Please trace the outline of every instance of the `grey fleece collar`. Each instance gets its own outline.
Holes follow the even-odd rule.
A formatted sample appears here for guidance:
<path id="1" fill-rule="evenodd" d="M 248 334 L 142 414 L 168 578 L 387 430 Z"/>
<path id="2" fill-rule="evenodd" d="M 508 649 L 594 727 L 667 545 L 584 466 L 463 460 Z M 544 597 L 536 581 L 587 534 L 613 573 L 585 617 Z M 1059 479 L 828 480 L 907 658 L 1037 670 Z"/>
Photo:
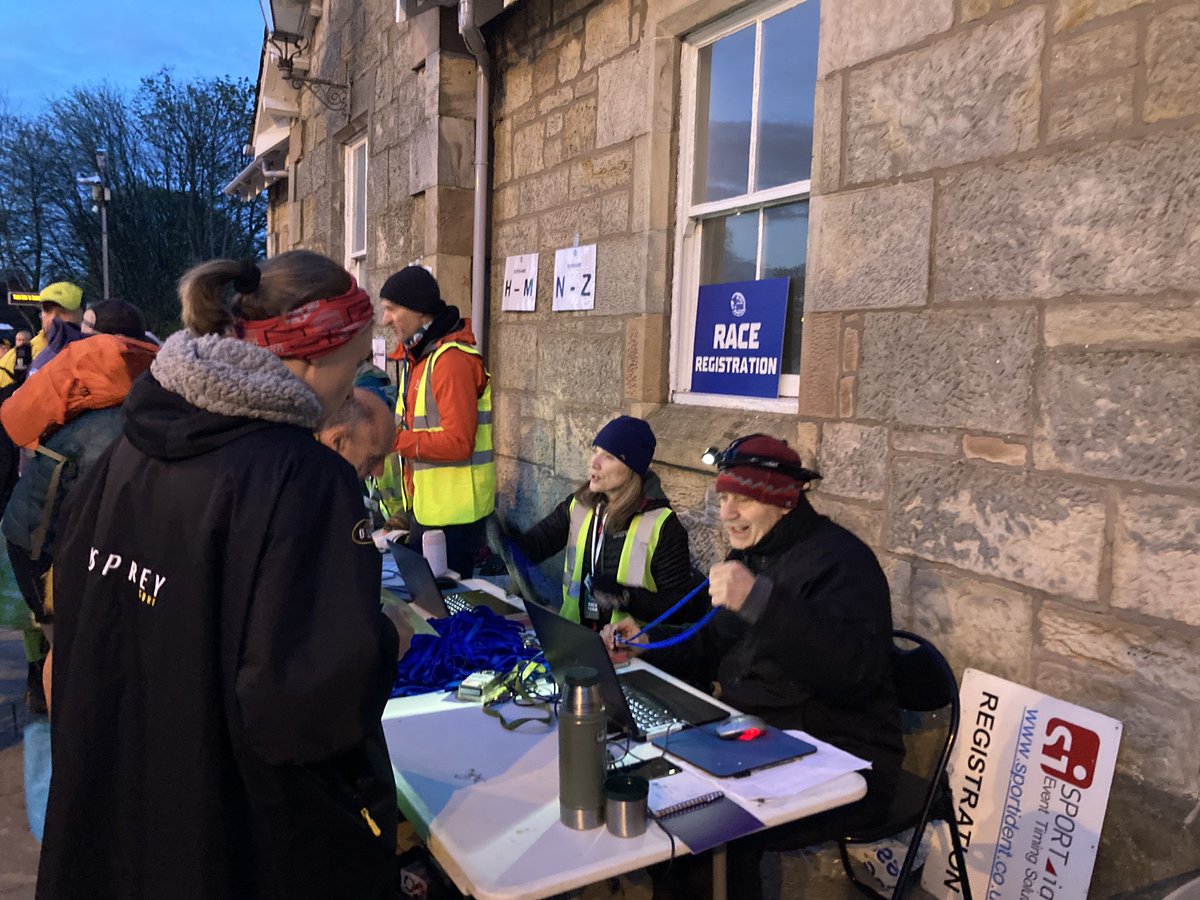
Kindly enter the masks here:
<path id="1" fill-rule="evenodd" d="M 322 410 L 319 400 L 313 391 L 288 370 L 281 360 L 268 350 L 238 339 L 216 335 L 197 336 L 189 331 L 182 330 L 173 334 L 164 342 L 151 366 L 152 375 L 164 388 L 183 397 L 190 404 L 206 411 L 223 415 L 245 417 L 300 426 L 310 430 L 315 429 Z"/>

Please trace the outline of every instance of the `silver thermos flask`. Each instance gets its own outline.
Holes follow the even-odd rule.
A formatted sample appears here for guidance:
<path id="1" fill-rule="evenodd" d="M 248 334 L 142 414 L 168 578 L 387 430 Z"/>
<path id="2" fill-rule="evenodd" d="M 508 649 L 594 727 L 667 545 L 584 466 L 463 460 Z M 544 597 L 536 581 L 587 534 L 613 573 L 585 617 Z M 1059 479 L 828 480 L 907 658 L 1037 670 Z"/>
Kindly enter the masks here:
<path id="1" fill-rule="evenodd" d="M 565 675 L 565 691 L 558 717 L 560 816 L 562 823 L 575 830 L 587 830 L 600 826 L 604 820 L 604 797 L 606 718 L 599 688 L 599 677 L 595 668 L 580 666 L 568 669 Z"/>

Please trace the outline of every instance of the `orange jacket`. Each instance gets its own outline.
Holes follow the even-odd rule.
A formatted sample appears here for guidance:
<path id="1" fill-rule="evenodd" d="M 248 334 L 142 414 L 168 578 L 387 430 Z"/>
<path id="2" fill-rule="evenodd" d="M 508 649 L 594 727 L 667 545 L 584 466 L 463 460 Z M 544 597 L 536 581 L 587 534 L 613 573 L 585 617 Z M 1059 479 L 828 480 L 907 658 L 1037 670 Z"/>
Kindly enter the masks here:
<path id="1" fill-rule="evenodd" d="M 112 407 L 122 403 L 134 380 L 150 367 L 158 348 L 152 344 L 117 335 L 96 334 L 69 344 L 32 376 L 0 406 L 0 422 L 16 445 L 29 448 L 36 447 L 40 440 L 84 411 Z"/>
<path id="2" fill-rule="evenodd" d="M 403 410 L 405 427 L 397 430 L 393 450 L 403 458 L 405 487 L 409 497 L 413 497 L 412 461 L 445 462 L 464 461 L 470 458 L 474 450 L 477 422 L 478 402 L 489 380 L 481 358 L 473 354 L 451 350 L 440 356 L 431 376 L 434 396 L 441 418 L 441 431 L 413 431 L 412 426 L 418 386 L 428 362 L 438 347 L 450 342 L 474 345 L 475 339 L 468 320 L 461 329 L 448 333 L 435 343 L 427 347 L 420 360 L 414 359 L 408 348 L 399 348 L 391 357 L 402 361 Z"/>

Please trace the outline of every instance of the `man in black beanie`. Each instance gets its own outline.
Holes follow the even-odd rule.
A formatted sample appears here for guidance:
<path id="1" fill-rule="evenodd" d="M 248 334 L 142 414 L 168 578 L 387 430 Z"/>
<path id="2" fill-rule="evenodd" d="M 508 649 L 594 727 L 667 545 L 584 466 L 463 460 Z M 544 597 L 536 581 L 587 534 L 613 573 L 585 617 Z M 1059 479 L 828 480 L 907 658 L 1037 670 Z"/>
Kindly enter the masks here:
<path id="1" fill-rule="evenodd" d="M 410 545 L 420 552 L 423 533 L 434 528 L 446 532 L 447 564 L 463 578 L 470 577 L 484 544 L 483 520 L 495 509 L 495 469 L 492 440 L 490 376 L 484 366 L 472 332 L 455 307 L 444 303 L 436 279 L 423 267 L 413 265 L 392 274 L 380 289 L 384 324 L 390 326 L 400 343 L 392 357 L 401 361 L 401 389 L 396 408 L 398 427 L 394 447 L 402 462 L 402 503 L 410 517 Z"/>

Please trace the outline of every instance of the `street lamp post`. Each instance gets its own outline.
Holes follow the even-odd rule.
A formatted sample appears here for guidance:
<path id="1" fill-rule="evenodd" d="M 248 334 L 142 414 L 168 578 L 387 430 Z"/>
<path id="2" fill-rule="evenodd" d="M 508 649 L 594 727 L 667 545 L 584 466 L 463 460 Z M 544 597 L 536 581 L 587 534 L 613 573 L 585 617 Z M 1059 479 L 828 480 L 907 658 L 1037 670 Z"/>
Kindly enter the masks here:
<path id="1" fill-rule="evenodd" d="M 109 262 L 107 226 L 107 204 L 111 198 L 106 175 L 107 160 L 106 149 L 98 148 L 95 156 L 96 174 L 76 177 L 76 184 L 91 187 L 94 204 L 93 212 L 99 211 L 101 219 L 102 283 L 104 299 L 108 299 L 110 294 Z"/>
<path id="2" fill-rule="evenodd" d="M 108 299 L 110 295 L 109 262 L 107 224 L 107 205 L 110 195 L 107 185 L 106 168 L 107 158 L 105 148 L 98 148 L 95 155 L 97 169 L 100 179 L 99 201 L 101 221 L 103 299 Z"/>

